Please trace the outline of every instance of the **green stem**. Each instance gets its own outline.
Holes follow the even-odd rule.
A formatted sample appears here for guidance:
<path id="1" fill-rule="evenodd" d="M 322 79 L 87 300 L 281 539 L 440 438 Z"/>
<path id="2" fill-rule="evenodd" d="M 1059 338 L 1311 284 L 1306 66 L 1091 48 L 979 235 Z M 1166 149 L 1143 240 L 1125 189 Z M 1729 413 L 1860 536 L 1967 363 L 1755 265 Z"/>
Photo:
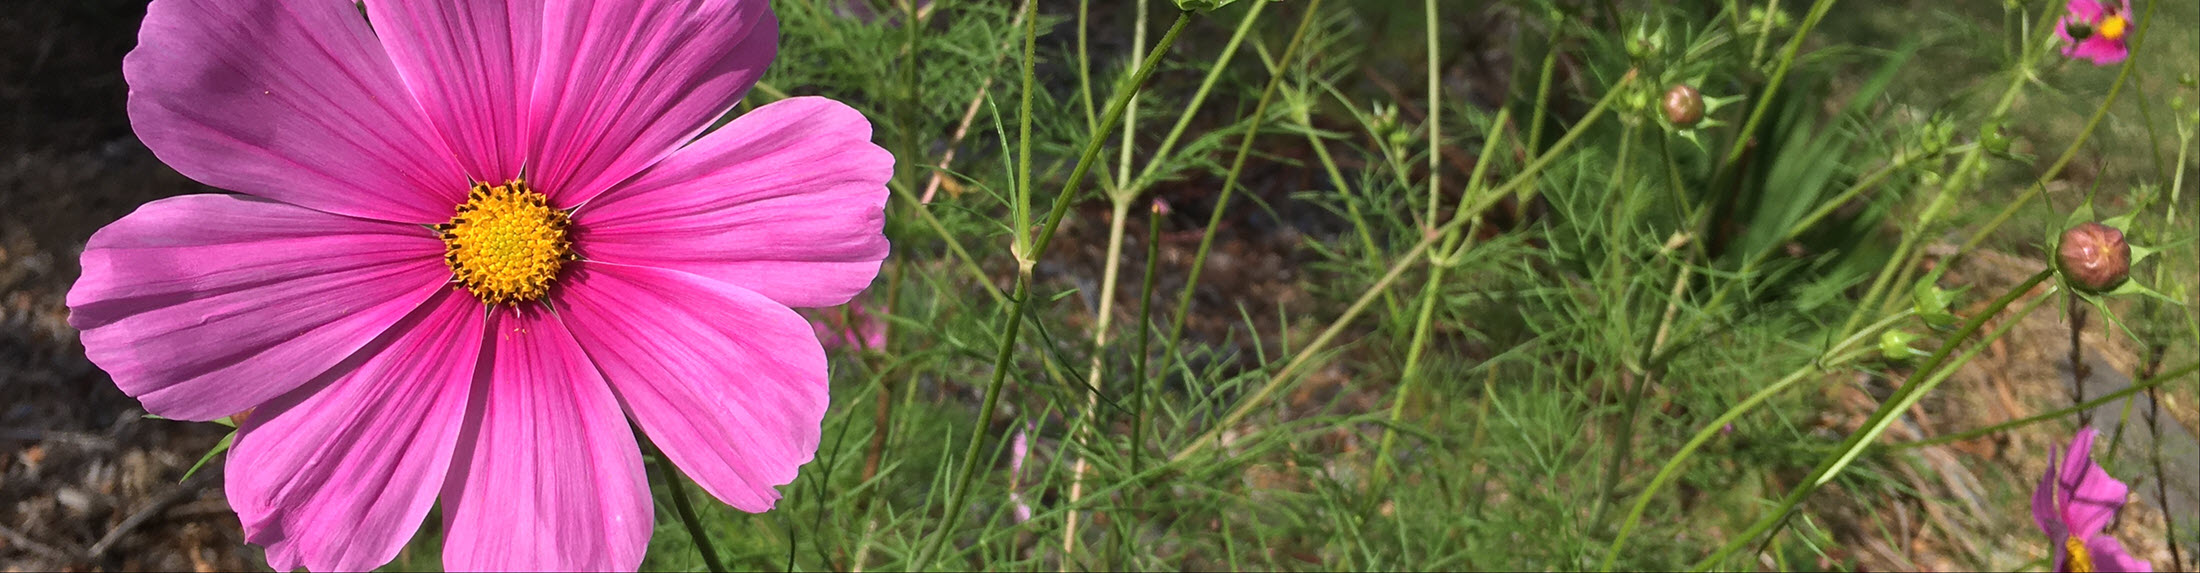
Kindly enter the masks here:
<path id="1" fill-rule="evenodd" d="M 1137 326 L 1139 333 L 1134 363 L 1138 410 L 1134 420 L 1132 432 L 1131 470 L 1134 474 L 1142 471 L 1142 459 L 1145 448 L 1145 428 L 1149 412 L 1148 370 L 1151 335 L 1151 301 L 1157 285 L 1161 218 L 1161 208 L 1158 202 L 1149 210 L 1145 273 L 1143 277 Z"/>
<path id="2" fill-rule="evenodd" d="M 2172 370 L 2119 390 L 2081 403 L 2053 411 L 1971 430 L 1926 439 L 1886 445 L 1891 450 L 1911 449 L 1963 441 L 2041 422 L 2060 418 L 2081 412 L 2143 392 L 2155 389 L 2200 370 L 2200 363 L 2194 363 Z"/>
<path id="3" fill-rule="evenodd" d="M 2053 179 L 2073 160 L 2105 117 L 2113 103 L 2117 101 L 2126 82 L 2135 69 L 2139 54 L 2136 50 L 2126 59 L 2115 81 L 2101 103 L 2087 121 L 2084 127 L 2058 158 L 2030 187 L 2027 192 L 2019 196 L 1967 240 L 1945 264 L 1951 264 L 1970 252 L 1997 228 L 2033 199 L 2045 192 L 2045 182 Z M 2147 14 L 2134 38 L 2134 45 L 2144 38 L 2152 18 L 2155 2 L 2149 0 Z"/>
<path id="4" fill-rule="evenodd" d="M 1703 427 L 1669 459 L 1640 494 L 1621 526 L 1605 557 L 1599 567 L 1599 571 L 1609 571 L 1656 493 L 1671 481 L 1691 455 L 1727 425 L 1797 382 L 1870 353 L 1869 349 L 1850 352 L 1850 348 L 1862 343 L 1878 331 L 1909 317 L 1910 313 L 1901 313 L 1887 318 L 1838 343 L 1821 355 L 1829 358 L 1816 360 L 1746 398 Z"/>
<path id="5" fill-rule="evenodd" d="M 1138 91 L 1191 20 L 1192 12 L 1182 12 L 1148 57 L 1140 65 L 1128 87 L 1113 97 L 1100 130 L 1092 135 L 1070 176 L 1057 196 L 1045 223 L 1029 250 L 1017 253 L 1019 273 L 991 378 L 960 468 L 953 483 L 939 530 L 915 557 L 912 570 L 926 570 L 952 533 L 965 505 L 964 501 L 976 471 L 977 462 L 1013 357 L 1016 339 L 1030 302 L 1031 268 L 1043 254 L 1105 142 L 1106 136 L 1122 118 L 1128 99 Z M 1030 186 L 1030 97 L 1035 87 L 1033 78 L 1037 18 L 1027 19 L 1024 104 L 1022 154 L 1019 170 L 1019 193 L 1027 205 Z M 1029 227 L 1024 223 L 1017 228 L 1018 242 Z"/>
<path id="6" fill-rule="evenodd" d="M 1268 2 L 1253 2 L 1224 47 L 1193 96 L 1139 173 L 1135 184 L 1127 185 L 1129 189 L 1142 189 L 1150 184 L 1164 162 L 1168 160 L 1176 145 L 1227 68 L 1227 62 L 1232 61 L 1242 43 L 1254 26 Z"/>
<path id="7" fill-rule="evenodd" d="M 1207 259 L 1241 175 L 1272 103 L 1286 74 L 1286 68 L 1293 61 L 1318 14 L 1322 0 L 1310 0 L 1279 63 L 1278 68 L 1271 76 L 1250 116 L 1249 124 L 1223 183 L 1199 245 L 1191 262 L 1186 281 L 1177 299 L 1169 334 L 1165 339 L 1162 356 L 1173 360 L 1177 355 L 1184 328 L 1191 313 L 1191 300 L 1196 291 Z"/>
<path id="8" fill-rule="evenodd" d="M 720 559 L 704 527 L 691 504 L 686 493 L 680 472 L 661 451 L 656 451 L 653 461 L 665 483 L 676 512 L 689 534 L 708 570 L 714 573 L 723 573 L 729 570 Z"/>
<path id="9" fill-rule="evenodd" d="M 1730 164 L 1738 161 L 1752 139 L 1757 127 L 1769 108 L 1809 34 L 1834 4 L 1834 0 L 1817 0 L 1795 35 L 1784 48 L 1780 61 L 1763 93 L 1758 96 L 1758 101 L 1742 128 L 1723 163 Z M 1768 3 L 1767 17 L 1769 21 L 1773 7 Z M 1764 35 L 1769 36 L 1770 31 L 1768 25 Z"/>
<path id="10" fill-rule="evenodd" d="M 1867 448 L 1898 416 L 1954 371 L 1941 372 L 1941 367 L 1964 341 L 1981 329 L 1986 321 L 1998 315 L 2017 299 L 2054 275 L 2049 268 L 2034 274 L 2026 281 L 1995 300 L 1983 311 L 1973 316 L 1932 355 L 1866 422 L 1863 428 L 1849 436 L 1838 450 L 1837 455 L 1824 463 L 1785 497 L 1774 510 L 1727 544 L 1692 568 L 1698 571 L 1706 570 L 1784 522 L 1791 511 L 1813 492 L 1828 482 Z M 2021 321 L 2014 318 L 2003 322 L 1986 341 L 1996 338 Z M 2026 312 L 2051 297 L 2040 296 L 2027 305 Z M 1966 358 L 1988 346 L 1983 340 L 1967 353 Z"/>
<path id="11" fill-rule="evenodd" d="M 1615 97 L 1631 84 L 1632 78 L 1624 78 L 1607 92 L 1577 126 L 1505 184 L 1494 189 L 1456 211 L 1450 221 L 1419 241 L 1390 266 L 1386 274 L 1368 289 L 1305 348 L 1301 350 L 1264 385 L 1246 398 L 1213 426 L 1171 457 L 1171 462 L 1181 462 L 1217 440 L 1222 433 L 1240 422 L 1277 390 L 1287 383 L 1355 319 L 1377 297 L 1386 292 L 1390 285 L 1446 235 L 1476 219 L 1472 216 L 1522 187 L 1530 189 L 1543 168 L 1553 161 L 1607 112 Z"/>
<path id="12" fill-rule="evenodd" d="M 1426 64 L 1429 138 L 1428 175 L 1428 201 L 1425 221 L 1432 226 L 1436 224 L 1440 201 L 1442 166 L 1441 160 L 1443 147 L 1442 128 L 1442 104 L 1439 44 L 1439 13 L 1437 0 L 1425 0 Z"/>

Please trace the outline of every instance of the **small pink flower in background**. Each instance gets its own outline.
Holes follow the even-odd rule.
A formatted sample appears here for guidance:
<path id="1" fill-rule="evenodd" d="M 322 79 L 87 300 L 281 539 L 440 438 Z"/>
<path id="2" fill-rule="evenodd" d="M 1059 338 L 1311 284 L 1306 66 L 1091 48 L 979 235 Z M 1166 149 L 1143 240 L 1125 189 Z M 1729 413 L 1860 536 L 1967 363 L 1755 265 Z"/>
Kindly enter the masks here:
<path id="1" fill-rule="evenodd" d="M 2151 572 L 2151 563 L 2128 555 L 2117 540 L 2103 531 L 2126 501 L 2128 487 L 2108 474 L 2089 457 L 2097 432 L 2089 427 L 2080 430 L 2059 461 L 2051 450 L 2048 471 L 2042 478 L 2032 500 L 2032 511 L 2036 524 L 2048 536 L 2054 547 L 2053 571 Z"/>
<path id="2" fill-rule="evenodd" d="M 2066 6 L 2066 15 L 2056 24 L 2055 35 L 2066 44 L 2062 52 L 2065 56 L 2089 61 L 2098 66 L 2105 66 L 2120 63 L 2128 56 L 2127 35 L 2132 31 L 2131 10 L 2128 0 L 2119 0 L 2121 4 L 2111 4 L 2096 0 L 2070 0 Z"/>
<path id="3" fill-rule="evenodd" d="M 824 309 L 809 313 L 807 318 L 816 336 L 826 350 L 830 350 L 844 347 L 859 350 L 883 350 L 886 343 L 886 330 L 884 321 L 875 316 L 865 305 L 854 304 L 849 306 Z M 849 325 L 849 314 L 853 315 L 854 325 Z"/>
<path id="4" fill-rule="evenodd" d="M 1021 471 L 1030 453 L 1028 434 L 1036 431 L 1036 424 L 1028 422 L 1012 436 L 1010 447 L 1010 490 L 1009 499 L 1014 506 L 1015 524 L 1030 521 L 1033 512 L 1023 492 L 1025 484 Z"/>
<path id="5" fill-rule="evenodd" d="M 226 489 L 249 541 L 264 546 L 275 569 L 368 570 L 390 561 L 440 499 L 449 570 L 636 569 L 655 519 L 632 422 L 710 494 L 743 511 L 768 511 L 815 451 L 828 402 L 825 352 L 794 308 L 842 305 L 869 286 L 889 248 L 881 230 L 893 157 L 870 142 L 870 124 L 858 111 L 824 98 L 794 98 L 759 107 L 707 136 L 701 133 L 740 99 L 775 57 L 778 24 L 765 0 L 371 0 L 362 6 L 350 0 L 153 0 L 124 70 L 134 131 L 161 160 L 193 180 L 242 194 L 194 194 L 149 203 L 91 237 L 68 303 L 88 356 L 154 415 L 206 421 L 244 411 L 228 464 Z"/>

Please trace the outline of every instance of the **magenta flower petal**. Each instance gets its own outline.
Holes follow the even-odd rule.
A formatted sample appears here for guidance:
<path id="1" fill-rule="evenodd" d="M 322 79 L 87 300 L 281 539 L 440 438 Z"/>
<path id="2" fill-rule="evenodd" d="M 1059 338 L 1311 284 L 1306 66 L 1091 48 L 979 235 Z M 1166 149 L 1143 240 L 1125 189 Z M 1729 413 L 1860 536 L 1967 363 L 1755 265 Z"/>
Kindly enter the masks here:
<path id="1" fill-rule="evenodd" d="M 478 181 L 500 183 L 518 178 L 534 147 L 528 133 L 530 102 L 541 46 L 543 8 L 540 2 L 469 1 L 378 1 L 365 4 L 375 31 L 410 91 L 470 177 Z"/>
<path id="2" fill-rule="evenodd" d="M 543 55 L 531 96 L 532 132 L 536 150 L 528 167 L 531 179 L 561 208 L 578 205 L 673 153 L 726 112 L 757 81 L 776 54 L 777 22 L 766 1 L 756 0 L 707 0 L 700 2 L 594 2 L 551 0 L 544 7 Z"/>
<path id="3" fill-rule="evenodd" d="M 806 322 L 791 309 L 741 287 L 682 272 L 581 261 L 574 264 L 554 298 L 560 314 L 634 420 L 677 466 L 718 499 L 746 512 L 768 511 L 780 496 L 774 488 L 791 482 L 815 453 L 828 400 L 825 354 Z"/>
<path id="4" fill-rule="evenodd" d="M 138 46 L 124 59 L 124 75 L 130 88 L 128 111 L 136 133 L 158 158 L 188 177 L 208 185 L 339 214 L 410 223 L 437 223 L 449 219 L 451 206 L 465 198 L 466 177 L 413 101 L 354 3 L 348 0 L 158 0 L 149 5 Z"/>
<path id="5" fill-rule="evenodd" d="M 353 219 L 255 198 L 225 195 L 190 195 L 152 202 L 94 234 L 81 257 L 82 275 L 67 297 L 71 324 L 80 330 L 88 358 L 111 374 L 122 391 L 139 399 L 150 413 L 179 419 L 206 420 L 227 416 L 289 391 L 341 362 L 417 307 L 449 279 L 438 259 L 442 244 L 414 226 Z"/>
<path id="6" fill-rule="evenodd" d="M 2061 513 L 2058 508 L 2059 494 L 2055 479 L 2059 471 L 2058 452 L 2050 448 L 2047 464 L 2049 469 L 2042 474 L 2031 500 L 2032 515 L 2038 528 L 2052 538 L 2059 539 L 2068 534 L 2067 527 L 2063 523 Z"/>
<path id="7" fill-rule="evenodd" d="M 2058 495 L 2062 512 L 2062 521 L 2068 526 L 2070 534 L 2085 538 L 2092 538 L 2104 528 L 2126 501 L 2129 489 L 2126 485 L 2110 476 L 2089 457 L 2097 431 L 2089 427 L 2078 432 L 2063 459 L 2059 471 Z"/>
<path id="8" fill-rule="evenodd" d="M 561 322 L 536 304 L 517 309 L 497 308 L 490 312 L 487 356 L 493 357 L 476 381 L 465 433 L 443 491 L 446 539 L 443 556 L 446 569 L 455 571 L 634 570 L 641 563 L 655 519 L 637 443 L 609 387 Z"/>
<path id="9" fill-rule="evenodd" d="M 314 571 L 364 571 L 388 562 L 410 538 L 433 505 L 452 458 L 484 334 L 481 306 L 464 292 L 445 289 L 370 346 L 314 382 L 259 407 L 242 423 L 227 465 L 227 497 L 241 519 L 248 541 L 266 546 L 269 565 L 278 570 L 290 570 L 302 565 Z"/>
<path id="10" fill-rule="evenodd" d="M 790 307 L 822 307 L 845 303 L 871 283 L 890 248 L 882 232 L 887 180 L 893 175 L 893 156 L 870 141 L 871 127 L 860 112 L 827 98 L 796 97 L 760 106 L 579 210 L 581 253 L 594 260 L 681 270 L 739 285 Z"/>
<path id="11" fill-rule="evenodd" d="M 2123 42 L 2110 40 L 2096 36 L 2071 46 L 2066 46 L 2063 52 L 2065 56 L 2085 60 L 2099 66 L 2119 64 L 2128 56 L 2129 50 Z"/>
<path id="12" fill-rule="evenodd" d="M 2089 539 L 2086 544 L 2088 554 L 2093 561 L 2095 571 L 2106 572 L 2132 572 L 2149 573 L 2153 572 L 2152 563 L 2130 555 L 2116 538 L 2104 535 Z"/>

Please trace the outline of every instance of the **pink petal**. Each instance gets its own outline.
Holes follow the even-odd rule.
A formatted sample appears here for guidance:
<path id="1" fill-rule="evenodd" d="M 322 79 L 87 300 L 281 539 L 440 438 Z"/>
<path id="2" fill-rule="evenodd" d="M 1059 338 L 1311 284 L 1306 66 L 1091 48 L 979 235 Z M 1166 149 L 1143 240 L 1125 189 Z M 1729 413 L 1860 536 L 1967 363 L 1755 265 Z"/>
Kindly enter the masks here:
<path id="1" fill-rule="evenodd" d="M 780 496 L 774 488 L 792 482 L 800 466 L 811 460 L 819 443 L 822 417 L 828 405 L 826 360 L 822 349 L 802 317 L 786 307 L 741 287 L 682 272 L 583 261 L 573 264 L 554 295 L 560 314 L 634 420 L 677 466 L 718 499 L 747 512 L 768 511 Z"/>
<path id="2" fill-rule="evenodd" d="M 2040 530 L 2051 538 L 2067 534 L 2067 526 L 2062 523 L 2060 512 L 2056 509 L 2062 497 L 2055 478 L 2061 466 L 2057 463 L 2057 452 L 2050 448 L 2046 472 L 2042 474 L 2031 500 L 2032 517 Z"/>
<path id="3" fill-rule="evenodd" d="M 444 486 L 445 569 L 455 571 L 535 571 L 540 570 L 633 571 L 639 567 L 652 530 L 653 508 L 638 446 L 609 387 L 563 325 L 539 305 L 523 305 L 517 311 L 501 307 L 491 312 L 487 354 L 494 362 L 476 376 L 472 406 L 455 464 Z"/>
<path id="4" fill-rule="evenodd" d="M 762 75 L 776 53 L 777 23 L 766 0 L 708 0 L 681 2 L 589 2 L 578 0 L 551 0 L 544 7 L 543 53 L 530 97 L 535 152 L 528 166 L 531 181 L 563 208 L 580 204 L 674 152 L 726 112 Z"/>
<path id="5" fill-rule="evenodd" d="M 365 4 L 375 31 L 410 91 L 473 180 L 500 183 L 517 178 L 531 150 L 526 118 L 542 37 L 542 9 L 541 2 L 392 0 Z"/>
<path id="6" fill-rule="evenodd" d="M 2065 56 L 2088 61 L 2098 66 L 2104 66 L 2118 64 L 2128 57 L 2128 49 L 2123 42 L 2107 39 L 2097 35 L 2072 46 L 2066 47 L 2064 51 Z"/>
<path id="7" fill-rule="evenodd" d="M 2116 538 L 2106 535 L 2100 535 L 2088 539 L 2086 544 L 2089 556 L 2093 560 L 2094 570 L 2102 573 L 2119 572 L 2138 572 L 2151 573 L 2153 569 L 2151 562 L 2133 556 L 2127 553 Z"/>
<path id="8" fill-rule="evenodd" d="M 290 570 L 302 565 L 314 571 L 364 571 L 387 563 L 414 533 L 434 502 L 453 455 L 483 339 L 483 306 L 464 292 L 444 288 L 435 299 L 321 379 L 255 410 L 241 427 L 227 466 L 227 495 L 242 522 L 248 541 L 266 546 L 268 562 L 275 570 Z"/>
<path id="9" fill-rule="evenodd" d="M 138 47 L 125 58 L 123 68 L 130 89 L 128 111 L 136 133 L 161 160 L 185 175 L 209 185 L 345 215 L 412 223 L 437 223 L 447 220 L 468 189 L 465 177 L 400 80 L 369 27 L 351 0 L 157 0 L 148 7 Z"/>
<path id="10" fill-rule="evenodd" d="M 2089 457 L 2097 432 L 2090 427 L 2079 430 L 2061 464 L 2058 497 L 2061 502 L 2063 522 L 2069 527 L 2070 534 L 2090 539 L 2102 530 L 2124 504 L 2128 495 L 2128 487 L 2108 474 Z"/>
<path id="11" fill-rule="evenodd" d="M 71 324 L 81 330 L 88 358 L 111 374 L 122 391 L 139 399 L 150 413 L 179 419 L 208 420 L 230 415 L 295 389 L 351 355 L 422 304 L 450 278 L 440 259 L 442 244 L 419 226 L 347 218 L 258 198 L 227 195 L 189 195 L 152 202 L 94 234 L 81 257 L 82 275 L 67 297 Z"/>
<path id="12" fill-rule="evenodd" d="M 870 125 L 860 112 L 827 98 L 797 97 L 758 107 L 579 210 L 576 240 L 583 254 L 595 260 L 683 270 L 745 287 L 791 307 L 818 307 L 843 304 L 869 285 L 890 248 L 882 232 L 887 180 L 893 175 L 893 156 L 870 141 Z"/>

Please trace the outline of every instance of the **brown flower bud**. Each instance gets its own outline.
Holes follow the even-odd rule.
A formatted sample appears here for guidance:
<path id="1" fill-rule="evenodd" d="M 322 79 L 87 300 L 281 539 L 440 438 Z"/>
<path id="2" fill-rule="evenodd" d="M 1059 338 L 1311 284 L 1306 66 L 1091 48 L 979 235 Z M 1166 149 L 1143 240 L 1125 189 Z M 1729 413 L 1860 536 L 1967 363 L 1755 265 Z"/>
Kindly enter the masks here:
<path id="1" fill-rule="evenodd" d="M 2131 261 L 2131 251 L 2121 231 L 2095 222 L 2087 222 L 2064 231 L 2059 241 L 2057 264 L 2066 281 L 2078 289 L 2090 292 L 2104 292 L 2115 288 L 2127 279 Z"/>
<path id="2" fill-rule="evenodd" d="M 1662 104 L 1663 111 L 1669 122 L 1678 127 L 1685 128 L 1693 127 L 1703 119 L 1706 110 L 1703 98 L 1696 88 L 1685 84 L 1675 84 L 1665 93 Z"/>

